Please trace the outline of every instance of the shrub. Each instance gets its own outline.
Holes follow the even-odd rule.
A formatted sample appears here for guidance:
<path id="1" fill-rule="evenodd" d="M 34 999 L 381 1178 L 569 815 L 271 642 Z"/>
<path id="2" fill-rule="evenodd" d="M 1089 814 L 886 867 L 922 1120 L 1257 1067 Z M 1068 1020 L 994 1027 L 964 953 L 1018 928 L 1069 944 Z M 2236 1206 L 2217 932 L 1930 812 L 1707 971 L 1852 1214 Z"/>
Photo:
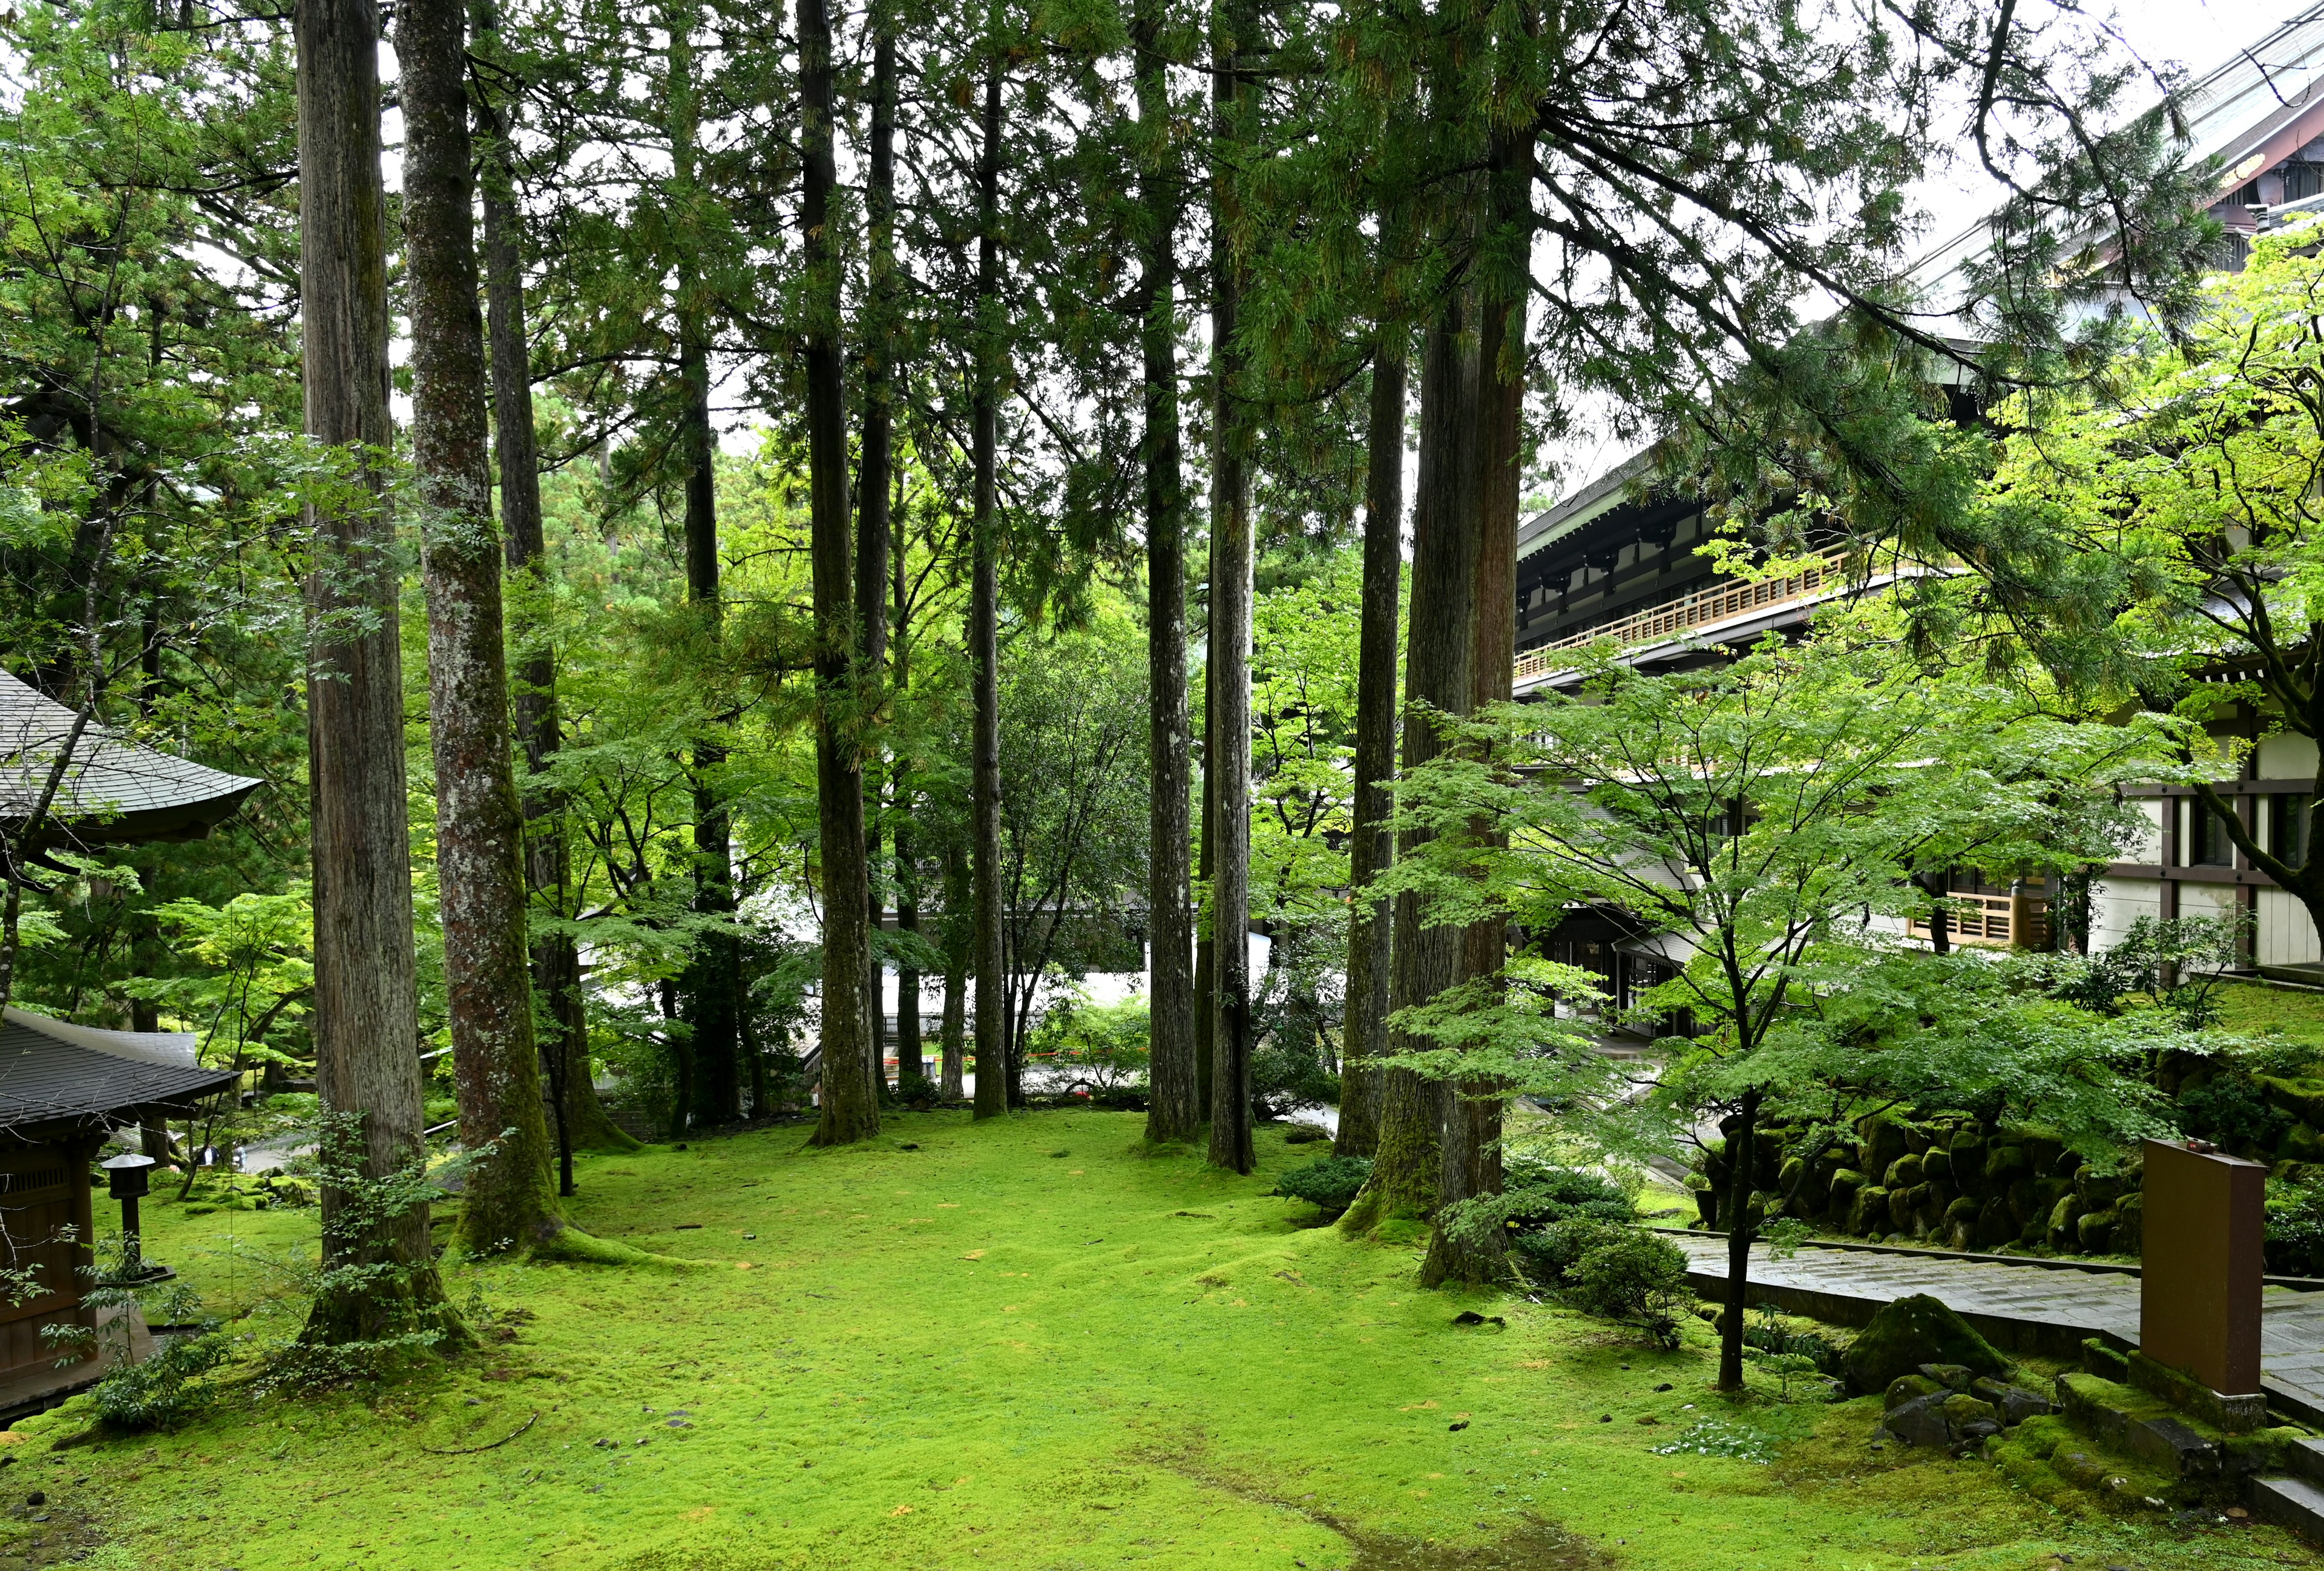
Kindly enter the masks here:
<path id="1" fill-rule="evenodd" d="M 1615 1224 L 1628 1223 L 1636 1215 L 1632 1200 L 1618 1185 L 1599 1174 L 1524 1161 L 1510 1163 L 1504 1178 L 1502 1215 L 1506 1225 L 1519 1231 L 1535 1231 L 1575 1216 L 1587 1216 Z"/>
<path id="2" fill-rule="evenodd" d="M 2324 1261 L 2324 1187 L 2284 1184 L 2272 1185 L 2265 1206 L 2264 1257 L 2269 1269 L 2279 1274 L 2312 1275 Z"/>
<path id="3" fill-rule="evenodd" d="M 2180 1095 L 2177 1112 L 2181 1127 L 2187 1133 L 2201 1135 L 2231 1146 L 2246 1144 L 2271 1145 L 2291 1121 L 2265 1101 L 2258 1087 L 2240 1073 L 2222 1072 Z"/>
<path id="4" fill-rule="evenodd" d="M 1640 1327 L 1658 1347 L 1676 1348 L 1678 1323 L 1693 1298 L 1687 1281 L 1688 1262 L 1685 1254 L 1665 1239 L 1633 1226 L 1620 1227 L 1585 1222 L 1561 1224 L 1562 1227 L 1593 1226 L 1600 1230 L 1565 1271 L 1572 1285 L 1567 1298 L 1582 1311 Z"/>
<path id="5" fill-rule="evenodd" d="M 104 1423 L 121 1429 L 143 1430 L 169 1428 L 199 1409 L 209 1391 L 197 1380 L 226 1361 L 230 1339 L 223 1331 L 207 1330 L 198 1335 L 167 1336 L 151 1357 L 139 1363 L 123 1362 L 97 1383 L 92 1397 L 97 1416 Z"/>
<path id="6" fill-rule="evenodd" d="M 902 1105 L 916 1111 L 927 1111 L 937 1105 L 941 1100 L 940 1089 L 936 1083 L 917 1073 L 899 1074 L 897 1088 L 897 1099 Z"/>
<path id="7" fill-rule="evenodd" d="M 1307 1201 L 1332 1214 L 1347 1210 L 1372 1172 L 1372 1160 L 1360 1157 L 1328 1157 L 1283 1173 L 1273 1193 Z"/>

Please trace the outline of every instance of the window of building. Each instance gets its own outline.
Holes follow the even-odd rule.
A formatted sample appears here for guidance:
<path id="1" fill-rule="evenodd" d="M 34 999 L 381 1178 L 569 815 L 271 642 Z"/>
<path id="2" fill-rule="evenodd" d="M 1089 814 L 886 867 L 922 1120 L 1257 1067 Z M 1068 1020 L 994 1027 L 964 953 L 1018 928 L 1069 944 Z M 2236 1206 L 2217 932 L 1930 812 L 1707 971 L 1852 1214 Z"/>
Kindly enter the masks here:
<path id="1" fill-rule="evenodd" d="M 2303 162 L 2292 162 L 2282 165 L 2283 199 L 2288 202 L 2324 194 L 2324 164 Z"/>
<path id="2" fill-rule="evenodd" d="M 2233 866 L 2235 849 L 2225 825 L 2218 814 L 2199 799 L 2190 799 L 2186 806 L 2190 817 L 2190 843 L 2194 853 L 2189 859 L 2190 864 L 2206 866 Z"/>
<path id="3" fill-rule="evenodd" d="M 2295 866 L 2301 865 L 2306 859 L 2310 795 L 2301 793 L 2276 795 L 2272 802 L 2271 849 L 2277 857 Z"/>

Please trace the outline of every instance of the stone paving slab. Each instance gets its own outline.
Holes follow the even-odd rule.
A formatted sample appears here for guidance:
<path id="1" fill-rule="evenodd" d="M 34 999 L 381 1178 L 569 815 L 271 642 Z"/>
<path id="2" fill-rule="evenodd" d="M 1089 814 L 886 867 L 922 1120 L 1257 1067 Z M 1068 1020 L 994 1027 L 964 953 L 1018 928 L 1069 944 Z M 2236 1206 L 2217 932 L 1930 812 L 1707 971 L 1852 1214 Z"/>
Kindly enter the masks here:
<path id="1" fill-rule="evenodd" d="M 2126 1348 L 2138 1345 L 2140 1326 L 2140 1280 L 2124 1271 L 2092 1272 L 1803 1246 L 1789 1261 L 1772 1260 L 1765 1244 L 1752 1246 L 1750 1299 L 1844 1325 L 1861 1325 L 1894 1298 L 1921 1292 L 1937 1297 L 2005 1349 L 2061 1358 L 2078 1356 L 2082 1340 L 2096 1335 Z M 2270 1289 L 2262 1300 L 2263 1382 L 2273 1407 L 2313 1424 L 2324 1427 L 2324 1293 Z M 1727 1241 L 1716 1235 L 1667 1234 L 1689 1258 L 1691 1284 L 1707 1298 L 1722 1294 L 1727 1278 Z"/>

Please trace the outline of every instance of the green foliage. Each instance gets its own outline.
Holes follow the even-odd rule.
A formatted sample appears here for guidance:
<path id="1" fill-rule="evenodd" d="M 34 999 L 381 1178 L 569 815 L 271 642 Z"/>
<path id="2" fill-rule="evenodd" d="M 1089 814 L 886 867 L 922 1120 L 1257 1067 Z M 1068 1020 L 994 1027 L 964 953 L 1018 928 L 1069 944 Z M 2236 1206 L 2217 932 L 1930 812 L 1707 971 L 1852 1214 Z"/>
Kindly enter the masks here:
<path id="1" fill-rule="evenodd" d="M 2310 1275 L 2324 1274 L 2324 1184 L 2271 1182 L 2266 1196 L 2264 1252 L 2269 1270 L 2280 1274 Z"/>
<path id="2" fill-rule="evenodd" d="M 1307 1201 L 1333 1215 L 1347 1209 L 1370 1177 L 1374 1164 L 1371 1159 L 1358 1157 L 1329 1157 L 1286 1171 L 1278 1177 L 1274 1193 Z"/>
<path id="3" fill-rule="evenodd" d="M 1094 1097 L 1138 1090 L 1145 1082 L 1149 1061 L 1150 1016 L 1148 1000 L 1135 995 L 1113 1005 L 1094 1005 L 1073 997 L 1054 1006 L 1028 1040 L 1027 1052 L 1051 1063 L 1053 1084 L 1061 1079 L 1065 1088 L 1084 1090 Z"/>
<path id="4" fill-rule="evenodd" d="M 1552 1224 L 1540 1234 L 1542 1243 L 1532 1257 L 1557 1269 L 1557 1280 L 1565 1285 L 1567 1300 L 1582 1311 L 1638 1327 L 1657 1346 L 1676 1347 L 1680 1320 L 1692 1303 L 1685 1253 L 1667 1240 L 1634 1225 L 1610 1224 L 1589 1217 L 1577 1217 Z"/>

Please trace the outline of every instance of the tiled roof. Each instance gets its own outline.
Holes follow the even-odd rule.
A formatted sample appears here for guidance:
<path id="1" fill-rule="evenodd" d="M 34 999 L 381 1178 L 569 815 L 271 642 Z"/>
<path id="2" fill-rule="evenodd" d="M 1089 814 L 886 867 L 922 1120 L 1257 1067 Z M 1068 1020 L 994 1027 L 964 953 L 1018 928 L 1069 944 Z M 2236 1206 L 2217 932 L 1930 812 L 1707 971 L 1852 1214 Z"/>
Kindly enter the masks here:
<path id="1" fill-rule="evenodd" d="M 200 834 L 232 813 L 262 781 L 232 775 L 138 744 L 93 722 L 80 736 L 51 810 L 80 838 L 112 841 Z M 0 672 L 0 818 L 23 818 L 37 803 L 55 759 L 71 731 L 75 712 L 49 699 L 4 670 Z"/>
<path id="2" fill-rule="evenodd" d="M 0 1017 L 0 1129 L 62 1121 L 124 1122 L 144 1111 L 180 1107 L 234 1086 L 235 1072 L 201 1067 L 197 1061 L 191 1033 L 139 1033 L 80 1027 L 9 1007 Z"/>

